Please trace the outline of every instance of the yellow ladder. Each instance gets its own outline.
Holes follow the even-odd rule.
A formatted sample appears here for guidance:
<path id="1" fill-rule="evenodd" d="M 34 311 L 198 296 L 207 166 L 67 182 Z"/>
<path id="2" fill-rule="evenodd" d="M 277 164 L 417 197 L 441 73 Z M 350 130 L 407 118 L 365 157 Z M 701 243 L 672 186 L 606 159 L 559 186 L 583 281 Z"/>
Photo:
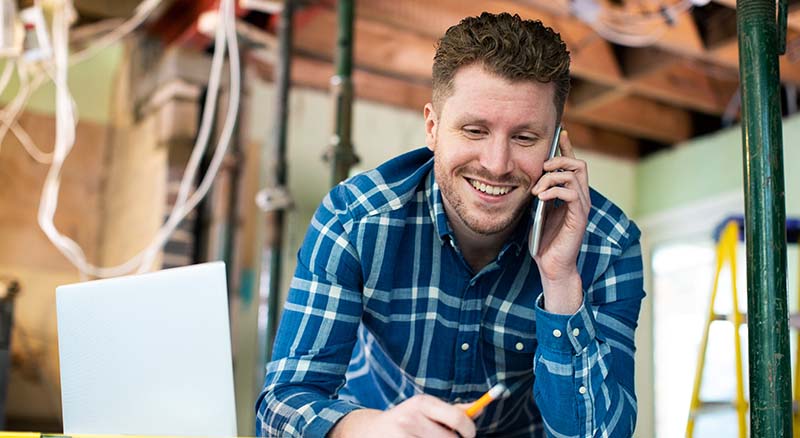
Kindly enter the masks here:
<path id="1" fill-rule="evenodd" d="M 700 393 L 710 328 L 713 321 L 725 320 L 733 322 L 734 328 L 735 360 L 737 385 L 736 396 L 733 406 L 737 412 L 739 431 L 739 438 L 745 438 L 747 434 L 746 420 L 748 405 L 744 395 L 744 385 L 741 340 L 739 327 L 745 322 L 742 314 L 739 310 L 736 275 L 736 249 L 738 241 L 739 228 L 736 220 L 731 220 L 725 225 L 716 248 L 716 268 L 712 292 L 699 353 L 692 394 L 689 416 L 686 429 L 686 438 L 692 438 L 696 417 L 702 409 L 711 404 L 700 400 Z M 714 310 L 721 270 L 727 261 L 730 268 L 732 296 L 732 315 L 717 314 Z"/>
<path id="2" fill-rule="evenodd" d="M 686 431 L 686 438 L 692 438 L 695 421 L 696 417 L 704 406 L 711 403 L 704 403 L 700 398 L 700 391 L 711 322 L 719 320 L 725 320 L 733 322 L 735 328 L 734 333 L 737 384 L 736 399 L 732 406 L 736 408 L 739 430 L 739 438 L 745 438 L 747 434 L 746 419 L 748 403 L 745 399 L 744 392 L 743 369 L 740 333 L 738 329 L 741 325 L 746 323 L 746 317 L 739 311 L 736 274 L 736 251 L 739 233 L 739 222 L 733 218 L 725 224 L 716 249 L 716 267 L 713 286 L 708 313 L 704 329 L 695 376 L 689 415 Z M 714 310 L 715 301 L 717 293 L 720 274 L 726 260 L 730 267 L 733 315 L 719 315 Z M 794 438 L 800 438 L 800 334 L 796 340 L 794 379 L 794 388 L 793 431 Z M 800 313 L 795 313 L 790 319 L 791 328 L 800 330 Z M 798 306 L 800 307 L 800 277 L 797 283 Z M 800 275 L 800 254 L 798 254 L 798 275 Z M 800 247 L 800 234 L 798 236 L 798 247 Z"/>

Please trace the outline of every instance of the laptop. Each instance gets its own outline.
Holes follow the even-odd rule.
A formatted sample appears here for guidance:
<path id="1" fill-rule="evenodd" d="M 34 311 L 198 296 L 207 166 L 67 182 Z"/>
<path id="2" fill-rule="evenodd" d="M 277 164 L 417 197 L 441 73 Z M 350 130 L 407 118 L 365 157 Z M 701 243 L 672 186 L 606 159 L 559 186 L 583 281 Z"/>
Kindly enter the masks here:
<path id="1" fill-rule="evenodd" d="M 56 292 L 63 421 L 65 434 L 99 434 L 237 436 L 225 266 L 221 261 L 138 275 L 60 286 Z"/>

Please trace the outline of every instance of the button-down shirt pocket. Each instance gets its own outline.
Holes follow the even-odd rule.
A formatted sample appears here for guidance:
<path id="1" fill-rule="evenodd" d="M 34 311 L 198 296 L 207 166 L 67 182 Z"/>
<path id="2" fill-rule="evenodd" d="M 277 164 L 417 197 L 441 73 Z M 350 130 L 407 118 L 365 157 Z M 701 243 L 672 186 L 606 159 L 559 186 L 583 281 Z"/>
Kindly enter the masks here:
<path id="1" fill-rule="evenodd" d="M 516 380 L 522 376 L 532 374 L 533 358 L 538 344 L 536 338 L 534 321 L 511 325 L 507 320 L 505 326 L 486 322 L 481 326 L 483 353 L 483 359 L 489 375 L 496 374 L 498 382 L 492 383 L 503 383 L 509 385 L 504 379 Z"/>

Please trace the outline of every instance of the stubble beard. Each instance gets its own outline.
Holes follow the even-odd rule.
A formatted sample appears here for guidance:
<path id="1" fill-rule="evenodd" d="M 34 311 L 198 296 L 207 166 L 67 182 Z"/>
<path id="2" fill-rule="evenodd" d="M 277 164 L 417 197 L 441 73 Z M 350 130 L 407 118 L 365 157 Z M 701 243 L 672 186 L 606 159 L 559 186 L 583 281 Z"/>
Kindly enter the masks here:
<path id="1" fill-rule="evenodd" d="M 456 187 L 466 167 L 457 168 L 452 174 L 447 171 L 440 162 L 434 159 L 434 175 L 441 192 L 444 202 L 450 206 L 458 218 L 449 218 L 450 221 L 457 220 L 463 224 L 471 231 L 479 235 L 488 236 L 502 232 L 515 225 L 529 204 L 523 203 L 515 208 L 514 212 L 500 209 L 492 211 L 473 212 L 459 193 Z M 524 190 L 525 185 L 521 185 L 514 190 Z"/>

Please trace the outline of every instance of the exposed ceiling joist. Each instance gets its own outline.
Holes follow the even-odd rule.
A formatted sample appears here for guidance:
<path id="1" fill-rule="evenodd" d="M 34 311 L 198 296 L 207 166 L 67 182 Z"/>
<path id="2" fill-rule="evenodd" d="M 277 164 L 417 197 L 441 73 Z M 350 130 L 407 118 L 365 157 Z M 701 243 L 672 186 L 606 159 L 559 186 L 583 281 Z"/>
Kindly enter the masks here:
<path id="1" fill-rule="evenodd" d="M 669 144 L 673 144 L 687 140 L 693 135 L 693 129 L 691 115 L 685 111 L 636 96 L 624 96 L 614 101 L 605 103 L 601 111 L 592 109 L 588 110 L 582 110 L 570 108 L 564 112 L 572 119 L 595 126 L 602 126 L 635 137 L 646 138 Z"/>
<path id="2" fill-rule="evenodd" d="M 421 112 L 424 105 L 430 101 L 431 90 L 429 85 L 415 84 L 366 71 L 356 68 L 353 73 L 354 90 L 357 98 L 381 102 Z M 574 145 L 579 148 L 630 159 L 638 159 L 639 143 L 635 138 L 598 127 L 589 125 L 568 117 L 565 122 Z M 325 91 L 329 89 L 330 78 L 334 73 L 333 63 L 301 56 L 294 56 L 292 63 L 292 85 L 306 87 Z M 257 57 L 251 57 L 250 62 L 264 79 L 271 80 L 273 71 L 270 61 Z"/>

